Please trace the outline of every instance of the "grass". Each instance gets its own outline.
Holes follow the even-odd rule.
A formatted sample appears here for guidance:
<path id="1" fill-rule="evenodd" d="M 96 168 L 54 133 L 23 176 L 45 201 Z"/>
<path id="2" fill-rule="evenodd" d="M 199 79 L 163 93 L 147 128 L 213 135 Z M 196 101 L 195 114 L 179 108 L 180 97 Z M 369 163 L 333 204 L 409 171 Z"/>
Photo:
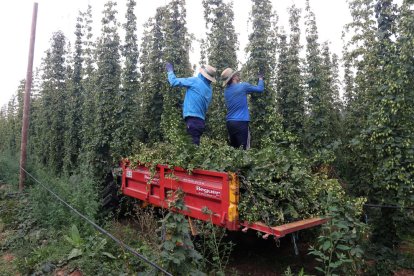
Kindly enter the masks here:
<path id="1" fill-rule="evenodd" d="M 18 208 L 20 208 L 19 202 L 14 198 L 9 197 L 8 194 L 12 189 L 12 186 L 4 184 L 0 184 L 0 265 L 1 269 L 0 272 L 0 276 L 7 275 L 16 275 L 18 271 L 16 261 L 17 258 L 14 252 L 9 248 L 15 239 L 17 233 L 15 220 L 18 213 Z"/>
<path id="2" fill-rule="evenodd" d="M 55 271 L 63 271 L 68 272 L 80 269 L 85 275 L 109 275 L 114 272 L 118 273 L 134 274 L 147 269 L 145 265 L 133 255 L 125 251 L 110 239 L 105 237 L 80 219 L 38 185 L 34 184 L 26 186 L 27 193 L 17 194 L 17 174 L 10 172 L 16 169 L 11 159 L 0 155 L 0 164 L 3 168 L 0 172 L 1 181 L 0 188 L 0 276 L 7 275 L 49 274 Z M 50 176 L 46 171 L 32 169 L 33 173 L 43 182 L 54 190 L 63 198 L 89 217 L 93 219 L 97 211 L 97 193 L 89 181 L 85 180 L 78 176 L 67 179 Z M 137 218 L 134 224 L 121 223 L 109 220 L 105 228 L 138 251 L 156 261 L 157 257 L 151 257 L 158 244 L 149 244 L 143 241 L 141 230 L 145 231 L 145 237 L 158 237 L 155 233 L 156 221 L 150 214 L 140 211 L 141 219 Z M 75 224 L 78 228 L 81 242 L 78 248 L 66 240 L 63 236 L 70 236 L 70 227 Z M 83 251 L 79 256 L 72 258 L 68 257 L 74 249 Z M 14 184 L 3 184 L 10 181 Z M 151 216 L 154 221 L 149 221 Z"/>
<path id="3" fill-rule="evenodd" d="M 107 241 L 105 237 L 84 225 L 80 231 L 81 246 L 82 254 L 75 258 L 69 260 L 69 256 L 74 247 L 63 236 L 70 236 L 70 230 L 66 227 L 54 227 L 50 225 L 46 228 L 33 219 L 32 207 L 28 203 L 28 194 L 14 197 L 2 197 L 0 201 L 0 264 L 1 270 L 0 275 L 35 274 L 47 274 L 57 270 L 71 271 L 78 269 L 88 275 L 108 275 L 114 271 L 130 273 L 136 273 L 137 268 L 143 268 L 136 258 L 125 252 L 115 243 Z M 117 223 L 110 223 L 111 232 L 123 239 L 141 252 L 146 250 L 149 255 L 150 248 L 139 242 L 137 229 Z M 1 189 L 6 189 L 3 183 Z M 62 204 L 59 208 L 65 208 Z M 68 217 L 69 223 L 72 218 Z"/>

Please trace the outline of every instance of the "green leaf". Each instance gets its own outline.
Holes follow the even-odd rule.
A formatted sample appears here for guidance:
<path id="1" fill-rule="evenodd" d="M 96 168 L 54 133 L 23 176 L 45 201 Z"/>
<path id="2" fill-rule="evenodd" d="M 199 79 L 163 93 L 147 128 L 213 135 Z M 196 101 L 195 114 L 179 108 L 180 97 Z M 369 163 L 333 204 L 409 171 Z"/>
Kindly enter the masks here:
<path id="1" fill-rule="evenodd" d="M 117 258 L 110 253 L 108 252 L 102 252 L 102 256 L 103 255 L 111 259 L 115 259 Z"/>
<path id="2" fill-rule="evenodd" d="M 315 267 L 315 269 L 323 273 L 325 272 L 322 268 L 318 267 Z"/>
<path id="3" fill-rule="evenodd" d="M 338 249 L 346 251 L 351 249 L 351 247 L 344 245 L 339 244 L 338 246 L 337 244 L 337 247 Z"/>
<path id="4" fill-rule="evenodd" d="M 74 247 L 70 253 L 67 259 L 70 260 L 77 257 L 81 256 L 83 253 L 81 249 L 75 248 Z"/>
<path id="5" fill-rule="evenodd" d="M 332 247 L 332 243 L 328 240 L 324 242 L 322 246 L 322 250 L 325 251 L 326 251 L 330 248 Z"/>
<path id="6" fill-rule="evenodd" d="M 174 249 L 175 246 L 173 242 L 169 241 L 165 241 L 163 244 L 164 249 L 169 251 Z"/>

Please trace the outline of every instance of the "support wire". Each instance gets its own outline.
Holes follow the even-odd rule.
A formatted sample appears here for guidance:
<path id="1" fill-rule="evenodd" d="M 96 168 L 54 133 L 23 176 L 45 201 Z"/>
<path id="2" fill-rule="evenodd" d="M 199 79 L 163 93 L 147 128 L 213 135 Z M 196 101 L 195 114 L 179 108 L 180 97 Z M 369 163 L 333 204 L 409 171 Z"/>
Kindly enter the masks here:
<path id="1" fill-rule="evenodd" d="M 156 269 L 164 273 L 165 275 L 172 276 L 172 274 L 171 274 L 158 265 L 148 259 L 144 256 L 135 251 L 134 249 L 127 245 L 107 231 L 99 226 L 62 199 L 54 192 L 46 186 L 44 185 L 39 181 L 32 175 L 27 171 L 24 168 L 20 167 L 23 171 L 33 179 L 56 198 L 64 205 L 74 212 L 94 227 L 96 230 L 105 235 L 114 241 L 122 247 L 131 253 Z"/>

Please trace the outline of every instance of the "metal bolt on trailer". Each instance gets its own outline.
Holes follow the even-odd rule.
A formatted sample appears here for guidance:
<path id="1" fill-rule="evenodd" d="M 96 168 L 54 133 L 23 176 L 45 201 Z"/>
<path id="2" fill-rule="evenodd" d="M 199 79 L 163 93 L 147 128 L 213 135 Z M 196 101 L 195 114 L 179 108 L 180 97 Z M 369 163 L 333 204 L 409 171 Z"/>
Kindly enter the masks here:
<path id="1" fill-rule="evenodd" d="M 262 233 L 264 240 L 271 236 L 277 239 L 304 229 L 311 228 L 325 223 L 327 219 L 318 217 L 301 220 L 277 226 L 269 226 L 261 222 L 256 222 L 252 223 L 239 220 L 238 208 L 239 198 L 239 181 L 235 173 L 229 173 L 197 169 L 193 170 L 191 174 L 182 168 L 177 167 L 171 168 L 165 165 L 156 165 L 155 174 L 151 174 L 150 169 L 142 165 L 132 168 L 127 160 L 122 161 L 122 184 L 121 189 L 123 194 L 138 199 L 155 206 L 163 208 L 168 208 L 168 194 L 179 189 L 183 190 L 186 210 L 176 210 L 188 217 L 204 221 L 210 221 L 217 226 L 224 227 L 231 231 L 241 231 L 246 232 L 249 228 Z M 208 214 L 205 210 L 209 210 Z"/>

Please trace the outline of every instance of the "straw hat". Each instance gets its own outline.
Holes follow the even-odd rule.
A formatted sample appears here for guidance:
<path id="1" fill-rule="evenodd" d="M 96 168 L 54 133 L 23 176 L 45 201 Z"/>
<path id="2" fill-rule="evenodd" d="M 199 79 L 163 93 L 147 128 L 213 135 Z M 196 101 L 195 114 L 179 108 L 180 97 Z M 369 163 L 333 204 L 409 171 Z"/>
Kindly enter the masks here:
<path id="1" fill-rule="evenodd" d="M 231 80 L 234 75 L 239 74 L 239 71 L 236 71 L 231 68 L 227 68 L 222 72 L 221 77 L 222 82 L 223 80 L 223 87 L 225 87 L 230 80 Z"/>
<path id="2" fill-rule="evenodd" d="M 216 73 L 216 68 L 213 67 L 209 65 L 202 65 L 199 71 L 204 77 L 211 81 L 215 83 L 216 81 L 215 77 Z"/>

